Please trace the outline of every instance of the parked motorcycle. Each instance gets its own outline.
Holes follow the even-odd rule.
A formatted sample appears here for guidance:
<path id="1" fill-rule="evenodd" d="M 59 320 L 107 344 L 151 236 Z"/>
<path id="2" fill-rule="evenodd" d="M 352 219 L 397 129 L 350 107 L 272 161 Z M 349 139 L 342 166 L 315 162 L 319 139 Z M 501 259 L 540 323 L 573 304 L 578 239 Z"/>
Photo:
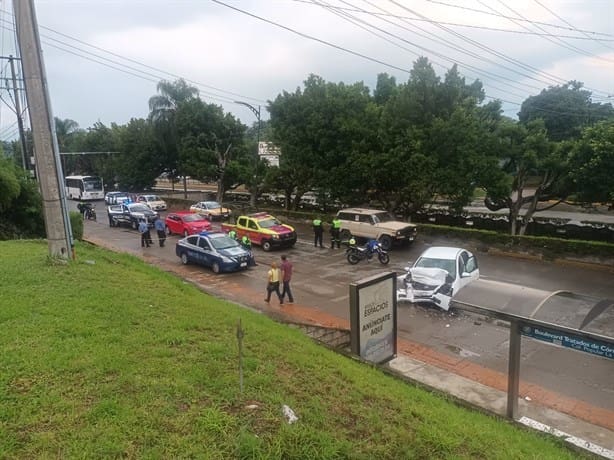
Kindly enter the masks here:
<path id="1" fill-rule="evenodd" d="M 95 222 L 97 218 L 95 208 L 91 203 L 78 203 L 77 207 L 79 211 L 82 215 L 84 219 L 91 220 L 95 220 Z"/>
<path id="2" fill-rule="evenodd" d="M 376 255 L 380 263 L 385 265 L 389 263 L 389 256 L 387 253 L 377 241 L 371 241 L 364 246 L 358 246 L 351 243 L 346 251 L 346 257 L 349 263 L 353 265 L 357 264 L 362 260 L 370 260 Z"/>

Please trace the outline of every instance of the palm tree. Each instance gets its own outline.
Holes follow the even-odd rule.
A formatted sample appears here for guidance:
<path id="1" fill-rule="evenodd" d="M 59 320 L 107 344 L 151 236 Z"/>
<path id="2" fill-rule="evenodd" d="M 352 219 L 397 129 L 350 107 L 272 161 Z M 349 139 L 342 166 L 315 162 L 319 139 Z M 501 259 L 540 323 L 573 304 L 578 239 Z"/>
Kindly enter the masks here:
<path id="1" fill-rule="evenodd" d="M 150 120 L 154 122 L 171 122 L 174 115 L 178 107 L 181 103 L 186 102 L 197 97 L 199 92 L 197 88 L 189 85 L 182 78 L 174 82 L 170 82 L 165 80 L 160 81 L 157 85 L 157 90 L 159 94 L 152 96 L 149 100 L 150 115 L 149 116 Z"/>
<path id="2" fill-rule="evenodd" d="M 174 82 L 163 80 L 157 84 L 157 90 L 159 94 L 152 96 L 149 100 L 149 106 L 150 110 L 149 119 L 154 125 L 154 130 L 161 150 L 164 154 L 165 159 L 165 164 L 161 166 L 160 174 L 165 170 L 170 173 L 171 179 L 171 183 L 179 168 L 179 158 L 177 146 L 177 131 L 175 121 L 175 115 L 178 108 L 181 104 L 197 98 L 199 93 L 198 89 L 187 84 L 185 80 L 180 79 Z M 184 194 L 187 198 L 187 191 L 184 183 Z"/>

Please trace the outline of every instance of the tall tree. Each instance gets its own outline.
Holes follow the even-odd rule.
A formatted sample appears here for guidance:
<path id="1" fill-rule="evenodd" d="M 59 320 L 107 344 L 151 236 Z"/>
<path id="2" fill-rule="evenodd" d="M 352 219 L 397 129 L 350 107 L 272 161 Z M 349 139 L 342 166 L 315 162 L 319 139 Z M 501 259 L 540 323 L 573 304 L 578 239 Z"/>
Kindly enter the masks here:
<path id="1" fill-rule="evenodd" d="M 570 161 L 570 171 L 579 200 L 585 203 L 603 202 L 609 204 L 610 208 L 614 208 L 614 120 L 601 122 L 594 126 L 585 129 L 581 138 L 573 146 Z"/>
<path id="2" fill-rule="evenodd" d="M 181 104 L 194 100 L 198 97 L 198 89 L 187 84 L 185 80 L 180 79 L 174 82 L 163 80 L 158 83 L 157 90 L 159 94 L 152 96 L 149 100 L 149 106 L 150 110 L 149 119 L 154 125 L 156 138 L 164 159 L 163 163 L 164 165 L 160 173 L 166 170 L 174 177 L 179 173 L 179 158 L 177 146 L 178 144 L 177 129 L 175 119 L 176 113 Z"/>
<path id="3" fill-rule="evenodd" d="M 182 103 L 176 114 L 176 122 L 178 133 L 181 168 L 195 177 L 204 180 L 215 179 L 217 186 L 217 200 L 222 202 L 226 189 L 236 187 L 241 179 L 238 162 L 241 157 L 245 157 L 244 136 L 246 127 L 229 113 L 224 113 L 222 107 L 214 104 L 207 104 L 198 98 Z"/>
<path id="4" fill-rule="evenodd" d="M 529 97 L 523 102 L 519 114 L 519 120 L 525 124 L 533 120 L 540 119 L 544 120 L 544 124 L 551 141 L 558 141 L 572 139 L 577 139 L 580 135 L 583 128 L 603 120 L 614 117 L 614 110 L 611 104 L 592 103 L 591 92 L 583 88 L 583 84 L 576 81 L 571 81 L 563 85 L 550 87 L 541 91 L 539 95 Z"/>
<path id="5" fill-rule="evenodd" d="M 297 207 L 299 200 L 304 193 L 311 190 L 338 195 L 345 187 L 350 176 L 348 170 L 355 171 L 354 166 L 349 163 L 350 153 L 362 151 L 375 133 L 376 123 L 367 122 L 368 108 L 371 103 L 368 87 L 361 83 L 350 85 L 330 83 L 315 75 L 310 75 L 304 83 L 304 90 L 298 89 L 293 93 L 284 92 L 269 104 L 270 122 L 273 132 L 273 142 L 281 149 L 280 170 L 284 172 L 278 179 L 286 181 L 280 188 L 285 191 L 288 200 L 290 194 L 294 194 L 293 207 Z"/>
<path id="6" fill-rule="evenodd" d="M 539 203 L 556 199 L 562 201 L 567 195 L 566 181 L 568 176 L 567 157 L 549 141 L 543 122 L 539 120 L 534 120 L 525 125 L 510 120 L 503 123 L 499 132 L 500 165 L 501 171 L 507 175 L 507 190 L 503 189 L 504 180 L 495 184 L 496 188 L 492 190 L 487 189 L 485 204 L 492 211 L 507 209 L 511 234 L 523 235 L 529 222 L 535 213 L 550 208 L 553 204 L 538 210 Z M 524 207 L 525 213 L 521 217 L 521 211 Z"/>

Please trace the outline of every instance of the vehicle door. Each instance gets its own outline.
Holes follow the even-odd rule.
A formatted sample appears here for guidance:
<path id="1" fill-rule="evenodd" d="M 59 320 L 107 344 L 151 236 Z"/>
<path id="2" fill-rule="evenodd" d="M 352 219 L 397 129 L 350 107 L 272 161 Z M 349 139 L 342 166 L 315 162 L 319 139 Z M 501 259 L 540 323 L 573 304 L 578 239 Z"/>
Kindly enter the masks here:
<path id="1" fill-rule="evenodd" d="M 252 219 L 248 219 L 247 222 L 247 235 L 250 239 L 251 241 L 256 242 L 260 242 L 262 238 L 261 230 L 260 229 L 257 223 Z"/>
<path id="2" fill-rule="evenodd" d="M 200 253 L 201 251 L 198 245 L 198 241 L 199 237 L 198 235 L 193 235 L 186 238 L 182 245 L 187 251 L 188 256 L 189 260 L 200 264 L 201 260 Z"/>
<path id="3" fill-rule="evenodd" d="M 183 234 L 183 228 L 182 221 L 179 216 L 171 214 L 167 216 L 166 221 L 166 225 L 171 233 L 178 234 Z"/>
<path id="4" fill-rule="evenodd" d="M 374 223 L 372 215 L 363 214 L 359 214 L 360 236 L 366 237 L 370 239 L 377 239 L 378 235 L 378 227 Z"/>
<path id="5" fill-rule="evenodd" d="M 476 257 L 468 252 L 462 250 L 458 257 L 457 266 L 458 288 L 454 290 L 456 291 L 479 278 L 479 271 Z"/>
<path id="6" fill-rule="evenodd" d="M 209 267 L 211 267 L 214 261 L 214 257 L 212 253 L 212 249 L 209 242 L 203 237 L 198 238 L 199 256 L 199 260 L 202 265 Z"/>
<path id="7" fill-rule="evenodd" d="M 129 207 L 123 204 L 121 206 L 121 213 L 117 216 L 117 220 L 122 222 L 125 223 L 129 224 L 131 223 L 130 212 Z"/>

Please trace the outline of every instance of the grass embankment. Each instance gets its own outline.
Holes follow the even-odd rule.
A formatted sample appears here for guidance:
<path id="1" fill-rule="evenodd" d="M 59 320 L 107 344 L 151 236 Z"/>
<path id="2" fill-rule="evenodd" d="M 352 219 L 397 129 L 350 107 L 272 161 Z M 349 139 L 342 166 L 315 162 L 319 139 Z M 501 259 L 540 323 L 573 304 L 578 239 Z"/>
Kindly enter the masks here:
<path id="1" fill-rule="evenodd" d="M 1 242 L 0 375 L 0 458 L 253 458 L 305 459 L 498 458 L 578 458 L 578 453 L 567 450 L 559 441 L 534 434 L 482 414 L 460 408 L 442 398 L 392 378 L 378 370 L 343 357 L 316 344 L 296 330 L 280 325 L 261 315 L 200 293 L 197 289 L 130 256 L 113 253 L 81 244 L 77 248 L 79 260 L 63 266 L 48 259 L 46 242 Z M 239 392 L 236 328 L 240 318 L 246 331 L 244 342 L 244 394 Z M 289 426 L 282 417 L 282 404 L 290 405 L 300 420 Z"/>

